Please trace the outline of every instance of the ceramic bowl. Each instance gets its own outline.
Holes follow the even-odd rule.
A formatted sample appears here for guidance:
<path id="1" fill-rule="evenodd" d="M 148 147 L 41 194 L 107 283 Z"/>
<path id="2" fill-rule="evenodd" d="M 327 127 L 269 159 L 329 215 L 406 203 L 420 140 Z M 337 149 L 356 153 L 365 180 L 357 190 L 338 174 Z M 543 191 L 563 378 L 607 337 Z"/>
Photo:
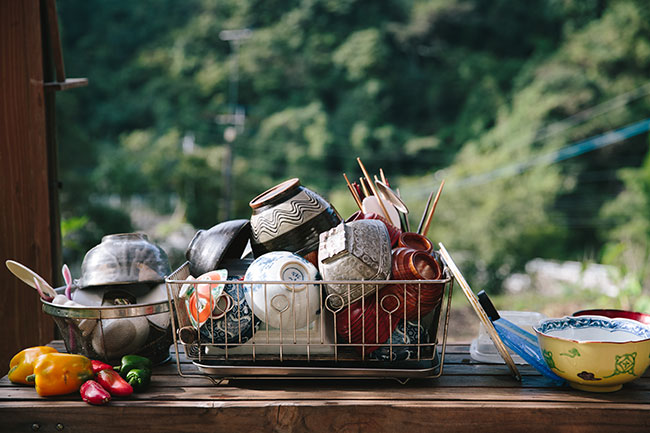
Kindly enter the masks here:
<path id="1" fill-rule="evenodd" d="M 418 358 L 418 345 L 429 343 L 429 336 L 427 330 L 422 325 L 418 325 L 417 322 L 405 321 L 401 320 L 391 335 L 389 339 L 385 341 L 383 345 L 369 354 L 369 358 L 384 361 L 400 361 Z"/>
<path id="2" fill-rule="evenodd" d="M 251 246 L 255 257 L 271 251 L 287 251 L 296 253 L 304 257 L 318 249 L 319 234 L 332 228 L 341 223 L 341 218 L 332 205 L 315 192 L 301 185 L 299 179 L 293 178 L 273 187 L 251 200 L 249 204 L 252 209 L 251 224 Z"/>
<path id="3" fill-rule="evenodd" d="M 334 310 L 336 318 L 336 328 L 338 336 L 338 343 L 347 344 L 359 344 L 353 348 L 361 353 L 362 351 L 368 354 L 374 351 L 384 342 L 388 339 L 397 326 L 400 319 L 394 297 L 381 289 L 374 294 L 359 300 L 342 309 Z"/>
<path id="4" fill-rule="evenodd" d="M 385 224 L 377 220 L 369 219 L 344 223 L 320 235 L 319 258 L 319 268 L 322 278 L 327 281 L 350 280 L 389 280 L 391 273 L 391 252 L 389 236 Z M 334 308 L 348 305 L 353 302 L 376 291 L 382 285 L 365 283 L 361 284 L 348 283 L 344 284 L 326 284 L 326 290 L 328 294 L 327 301 Z"/>
<path id="5" fill-rule="evenodd" d="M 388 231 L 390 239 L 391 247 L 396 247 L 400 236 L 402 232 L 401 230 L 393 225 L 385 218 L 375 213 L 365 213 L 361 211 L 357 211 L 345 220 L 346 223 L 359 220 L 368 219 L 373 219 L 378 220 L 384 223 Z"/>
<path id="6" fill-rule="evenodd" d="M 250 221 L 246 219 L 239 219 L 222 222 L 216 225 L 207 230 L 198 230 L 189 244 L 185 253 L 185 256 L 189 262 L 190 270 L 190 275 L 197 276 L 218 269 L 219 265 L 223 259 L 240 259 L 250 238 Z"/>
<path id="7" fill-rule="evenodd" d="M 197 284 L 186 284 L 182 287 L 182 291 L 185 302 L 187 314 L 194 327 L 199 327 L 208 321 L 211 317 L 218 318 L 229 308 L 229 297 L 223 295 L 225 284 L 227 277 L 227 271 L 223 270 L 217 270 L 208 272 L 196 278 Z M 201 281 L 209 281 L 209 283 L 198 283 Z M 218 282 L 223 282 L 219 284 L 214 284 Z"/>
<path id="8" fill-rule="evenodd" d="M 589 310 L 583 310 L 573 313 L 573 316 L 577 316 L 594 315 L 603 316 L 611 318 L 622 318 L 634 320 L 638 321 L 647 325 L 650 325 L 650 314 L 643 313 L 630 311 L 626 310 L 610 309 L 593 309 Z"/>
<path id="9" fill-rule="evenodd" d="M 261 321 L 253 315 L 252 310 L 247 302 L 242 284 L 235 284 L 231 283 L 225 285 L 223 297 L 227 300 L 226 308 L 206 321 L 204 325 L 200 328 L 201 342 L 205 344 L 217 344 L 222 345 L 227 344 L 231 347 L 245 343 L 252 338 L 254 334 L 259 328 Z M 230 277 L 229 280 L 237 280 L 237 277 Z"/>
<path id="10" fill-rule="evenodd" d="M 320 313 L 321 301 L 320 286 L 313 284 L 300 284 L 301 281 L 314 281 L 321 279 L 315 266 L 305 259 L 295 254 L 284 251 L 276 251 L 264 254 L 253 261 L 247 270 L 245 276 L 245 281 L 250 282 L 244 285 L 244 289 L 246 300 L 251 307 L 255 316 L 272 328 L 297 329 L 303 328 L 314 321 Z"/>
<path id="11" fill-rule="evenodd" d="M 150 242 L 147 235 L 139 233 L 127 233 L 103 236 L 101 243 L 88 251 L 83 260 L 81 270 L 81 278 L 74 284 L 82 289 L 89 287 L 136 283 L 164 283 L 165 276 L 171 273 L 168 256 L 162 248 Z"/>
<path id="12" fill-rule="evenodd" d="M 650 364 L 650 327 L 641 323 L 627 319 L 612 319 L 602 316 L 568 317 L 544 320 L 534 328 L 546 363 L 557 375 L 567 380 L 572 387 L 580 390 L 598 392 L 612 392 L 620 389 L 622 384 L 641 377 Z"/>

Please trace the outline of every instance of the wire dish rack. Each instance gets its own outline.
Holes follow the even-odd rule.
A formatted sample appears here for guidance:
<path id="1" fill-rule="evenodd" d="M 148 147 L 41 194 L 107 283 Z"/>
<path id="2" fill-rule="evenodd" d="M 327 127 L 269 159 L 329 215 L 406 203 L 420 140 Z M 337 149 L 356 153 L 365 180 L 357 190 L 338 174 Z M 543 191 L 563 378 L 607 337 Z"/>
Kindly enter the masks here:
<path id="1" fill-rule="evenodd" d="M 178 375 L 208 377 L 218 384 L 222 379 L 283 377 L 288 378 L 393 378 L 403 382 L 411 378 L 434 378 L 442 375 L 454 280 L 450 271 L 444 266 L 442 280 L 331 281 L 245 281 L 243 276 L 252 259 L 223 262 L 221 267 L 228 271 L 228 281 L 211 282 L 210 287 L 223 283 L 220 300 L 208 319 L 197 322 L 198 298 L 188 296 L 200 283 L 191 277 L 187 262 L 166 278 Z M 432 308 L 425 309 L 420 304 L 421 296 L 426 289 L 434 286 L 442 293 Z M 347 285 L 347 296 L 327 293 L 327 284 Z M 360 286 L 366 296 L 355 300 L 350 298 L 351 288 Z M 179 344 L 193 365 L 181 362 Z M 278 285 L 287 288 L 283 294 L 274 293 Z M 308 289 L 317 297 L 306 296 Z"/>

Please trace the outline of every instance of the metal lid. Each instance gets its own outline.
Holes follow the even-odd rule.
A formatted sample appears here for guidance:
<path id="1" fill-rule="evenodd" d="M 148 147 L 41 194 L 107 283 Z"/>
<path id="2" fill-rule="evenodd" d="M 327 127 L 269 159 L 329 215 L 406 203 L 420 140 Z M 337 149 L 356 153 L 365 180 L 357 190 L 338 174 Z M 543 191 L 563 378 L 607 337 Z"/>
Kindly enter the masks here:
<path id="1" fill-rule="evenodd" d="M 481 305 L 478 299 L 454 262 L 449 253 L 445 248 L 443 244 L 439 242 L 440 252 L 443 259 L 451 271 L 461 287 L 470 304 L 487 330 L 489 335 L 498 351 L 513 375 L 519 381 L 521 381 L 521 376 L 514 362 L 502 340 L 501 340 L 488 315 Z"/>

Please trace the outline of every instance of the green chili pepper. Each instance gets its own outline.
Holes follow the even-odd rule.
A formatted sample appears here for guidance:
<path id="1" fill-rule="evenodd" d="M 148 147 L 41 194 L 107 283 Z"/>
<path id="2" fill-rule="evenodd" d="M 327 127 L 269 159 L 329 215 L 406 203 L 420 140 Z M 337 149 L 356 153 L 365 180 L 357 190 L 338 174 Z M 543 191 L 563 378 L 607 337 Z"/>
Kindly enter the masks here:
<path id="1" fill-rule="evenodd" d="M 141 391 L 147 388 L 150 383 L 151 379 L 151 370 L 147 368 L 136 368 L 131 370 L 127 373 L 126 378 L 127 382 L 132 386 L 135 391 Z"/>
<path id="2" fill-rule="evenodd" d="M 140 369 L 145 368 L 151 370 L 152 366 L 151 360 L 145 357 L 137 355 L 126 355 L 122 357 L 120 366 L 115 367 L 115 370 L 119 372 L 122 377 L 125 378 L 129 371 L 135 369 Z"/>

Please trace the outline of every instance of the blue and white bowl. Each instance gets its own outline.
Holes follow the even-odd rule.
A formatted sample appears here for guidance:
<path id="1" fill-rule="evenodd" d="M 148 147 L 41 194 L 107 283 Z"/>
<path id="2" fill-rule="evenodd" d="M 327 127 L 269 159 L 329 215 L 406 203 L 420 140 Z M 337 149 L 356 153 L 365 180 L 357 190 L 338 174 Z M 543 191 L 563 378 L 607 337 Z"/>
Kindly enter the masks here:
<path id="1" fill-rule="evenodd" d="M 243 344 L 252 338 L 254 334 L 259 328 L 260 324 L 260 320 L 254 316 L 250 307 L 246 300 L 242 284 L 234 284 L 230 283 L 225 286 L 223 296 L 230 296 L 232 307 L 219 319 L 210 319 L 200 328 L 201 338 L 201 342 L 205 344 L 222 344 L 235 345 Z M 237 280 L 237 278 L 229 278 L 229 280 Z"/>
<path id="2" fill-rule="evenodd" d="M 370 353 L 369 359 L 384 361 L 400 361 L 418 358 L 418 344 L 422 345 L 429 342 L 429 336 L 427 330 L 422 326 L 414 322 L 401 320 L 389 339 L 381 347 Z M 411 346 L 404 346 L 411 344 Z"/>
<path id="3" fill-rule="evenodd" d="M 286 251 L 275 251 L 264 254 L 253 261 L 246 273 L 245 282 L 257 282 L 244 284 L 244 292 L 247 302 L 251 307 L 255 316 L 273 328 L 280 328 L 290 330 L 303 328 L 312 323 L 319 316 L 321 308 L 320 286 L 315 284 L 301 284 L 300 281 L 315 281 L 321 279 L 317 268 L 307 260 L 300 256 Z M 274 283 L 263 283 L 266 281 Z"/>

